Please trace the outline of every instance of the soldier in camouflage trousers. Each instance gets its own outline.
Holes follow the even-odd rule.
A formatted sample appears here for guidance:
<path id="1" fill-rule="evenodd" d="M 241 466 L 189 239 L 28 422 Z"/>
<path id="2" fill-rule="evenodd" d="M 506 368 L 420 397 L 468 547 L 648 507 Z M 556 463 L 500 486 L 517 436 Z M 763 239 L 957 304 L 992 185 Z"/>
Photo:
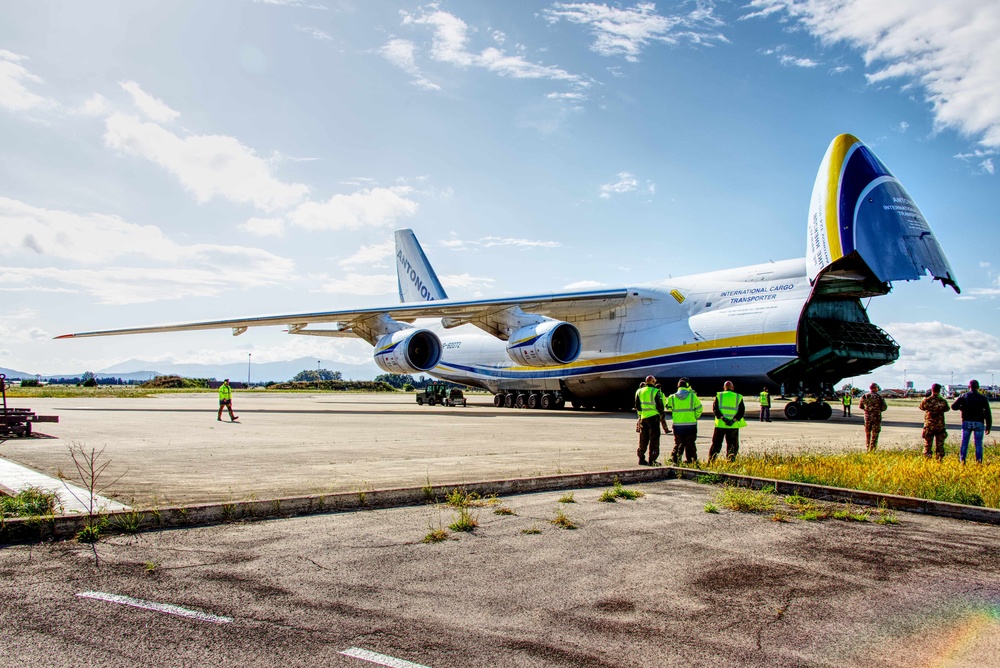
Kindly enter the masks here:
<path id="1" fill-rule="evenodd" d="M 942 388 L 940 384 L 934 383 L 931 389 L 931 395 L 923 399 L 918 407 L 925 412 L 925 417 L 922 435 L 925 442 L 924 451 L 924 457 L 932 457 L 932 444 L 937 460 L 943 460 L 945 453 L 944 443 L 947 436 L 944 413 L 951 410 L 947 400 L 939 395 Z"/>
<path id="2" fill-rule="evenodd" d="M 887 405 L 883 397 L 879 393 L 879 386 L 873 382 L 870 387 L 870 392 L 864 395 L 859 402 L 859 406 L 864 412 L 865 416 L 864 423 L 867 451 L 871 452 L 876 450 L 882 422 L 882 413 L 887 409 Z"/>

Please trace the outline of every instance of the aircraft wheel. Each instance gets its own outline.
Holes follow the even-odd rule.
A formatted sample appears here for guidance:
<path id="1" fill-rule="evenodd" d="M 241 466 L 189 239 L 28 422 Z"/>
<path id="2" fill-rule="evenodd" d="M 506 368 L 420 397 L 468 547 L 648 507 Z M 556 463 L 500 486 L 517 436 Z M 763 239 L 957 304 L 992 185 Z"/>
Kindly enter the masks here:
<path id="1" fill-rule="evenodd" d="M 553 406 L 553 394 L 546 392 L 541 395 L 540 405 L 542 409 L 551 409 Z"/>
<path id="2" fill-rule="evenodd" d="M 540 401 L 538 393 L 531 393 L 527 399 L 527 407 L 531 409 L 535 409 L 539 408 Z"/>
<path id="3" fill-rule="evenodd" d="M 504 403 L 504 394 L 501 392 L 499 392 L 494 395 L 493 400 L 493 405 L 496 407 L 502 407 Z"/>
<path id="4" fill-rule="evenodd" d="M 504 395 L 504 406 L 508 408 L 514 407 L 515 396 L 514 393 L 506 392 Z"/>
<path id="5" fill-rule="evenodd" d="M 526 404 L 526 398 L 524 393 L 518 393 L 514 403 L 517 408 L 524 408 Z"/>
<path id="6" fill-rule="evenodd" d="M 811 413 L 810 418 L 816 420 L 828 420 L 832 415 L 832 407 L 827 403 L 817 403 L 811 406 Z"/>
<path id="7" fill-rule="evenodd" d="M 805 419 L 805 408 L 804 403 L 797 401 L 787 403 L 784 409 L 785 417 L 790 420 L 798 420 Z"/>

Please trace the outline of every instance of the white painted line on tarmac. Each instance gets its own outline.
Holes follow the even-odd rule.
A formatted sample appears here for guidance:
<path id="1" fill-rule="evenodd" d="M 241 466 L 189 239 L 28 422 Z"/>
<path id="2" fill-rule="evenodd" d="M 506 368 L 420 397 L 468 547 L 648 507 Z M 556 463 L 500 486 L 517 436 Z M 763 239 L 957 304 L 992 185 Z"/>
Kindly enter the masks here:
<path id="1" fill-rule="evenodd" d="M 78 597 L 95 599 L 168 614 L 194 619 L 200 621 L 215 623 L 229 623 L 233 621 L 230 617 L 214 615 L 169 604 L 146 601 L 125 596 L 100 592 L 87 591 L 76 594 Z"/>
<path id="2" fill-rule="evenodd" d="M 429 668 L 426 666 L 359 648 L 353 647 L 340 652 L 341 654 L 391 668 Z"/>
<path id="3" fill-rule="evenodd" d="M 89 513 L 87 502 L 89 495 L 88 491 L 80 487 L 49 476 L 4 458 L 0 457 L 0 483 L 17 493 L 28 487 L 35 487 L 58 495 L 57 506 L 62 506 L 64 513 Z M 92 498 L 95 511 L 129 510 L 128 506 L 96 494 Z"/>

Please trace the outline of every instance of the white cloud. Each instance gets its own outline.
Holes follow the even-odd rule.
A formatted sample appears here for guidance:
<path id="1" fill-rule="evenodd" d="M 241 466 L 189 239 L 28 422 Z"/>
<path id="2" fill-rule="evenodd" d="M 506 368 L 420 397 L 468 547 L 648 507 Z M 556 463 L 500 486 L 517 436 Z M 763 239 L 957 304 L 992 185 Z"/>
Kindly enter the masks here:
<path id="1" fill-rule="evenodd" d="M 584 290 L 602 287 L 606 284 L 597 281 L 589 280 L 583 280 L 571 283 L 564 286 L 563 289 L 568 290 Z"/>
<path id="2" fill-rule="evenodd" d="M 252 235 L 262 237 L 268 236 L 279 237 L 284 236 L 285 224 L 283 218 L 259 218 L 255 217 L 250 219 L 238 227 L 243 230 Z"/>
<path id="3" fill-rule="evenodd" d="M 641 2 L 631 7 L 622 8 L 602 4 L 582 3 L 556 3 L 542 13 L 550 24 L 563 20 L 588 27 L 595 40 L 590 49 L 603 56 L 623 56 L 627 61 L 637 62 L 642 51 L 652 43 L 675 45 L 682 43 L 705 45 L 729 41 L 717 30 L 723 22 L 713 14 L 713 4 L 703 2 L 696 3 L 695 9 L 685 14 L 671 15 L 659 15 L 653 2 Z"/>
<path id="4" fill-rule="evenodd" d="M 44 83 L 42 79 L 28 71 L 21 63 L 28 58 L 0 48 L 0 108 L 4 108 L 10 111 L 21 112 L 33 109 L 53 106 L 54 102 L 50 99 L 37 94 L 28 89 L 28 85 Z"/>
<path id="5" fill-rule="evenodd" d="M 19 233 L 0 236 L 0 257 L 29 258 L 32 266 L 0 267 L 0 289 L 90 293 L 104 303 L 123 304 L 220 294 L 226 290 L 286 282 L 296 278 L 293 262 L 264 250 L 245 246 L 201 244 L 181 245 L 172 241 L 157 227 L 131 224 L 116 216 L 101 214 L 83 214 L 39 208 L 6 198 L 0 198 L 0 227 Z M 41 266 L 47 259 L 53 266 Z"/>
<path id="6" fill-rule="evenodd" d="M 388 241 L 383 243 L 366 246 L 363 246 L 351 256 L 338 262 L 339 266 L 346 268 L 358 267 L 375 268 L 384 268 L 389 266 L 388 259 L 394 255 L 395 249 L 395 245 L 393 241 Z"/>
<path id="7" fill-rule="evenodd" d="M 333 230 L 356 229 L 364 227 L 380 227 L 394 224 L 401 218 L 412 216 L 418 208 L 418 203 L 406 197 L 412 191 L 406 187 L 386 188 L 382 186 L 345 195 L 341 194 L 335 195 L 325 202 L 305 202 L 287 214 L 287 218 L 292 224 L 311 230 Z"/>
<path id="8" fill-rule="evenodd" d="M 748 6 L 753 11 L 743 18 L 783 13 L 827 44 L 845 42 L 861 51 L 869 71 L 866 78 L 873 83 L 900 78 L 907 84 L 918 83 L 924 91 L 924 98 L 933 108 L 936 125 L 940 128 L 952 128 L 977 139 L 985 146 L 1000 147 L 1000 75 L 1000 40 L 995 39 L 1000 30 L 1000 4 L 993 0 L 953 0 L 947 3 L 923 3 L 918 7 L 905 0 L 874 2 L 867 0 L 752 0 Z"/>
<path id="9" fill-rule="evenodd" d="M 980 167 L 982 168 L 983 172 L 991 175 L 995 175 L 995 168 L 994 163 L 992 158 L 987 158 L 980 163 Z"/>
<path id="10" fill-rule="evenodd" d="M 635 177 L 630 172 L 620 172 L 618 175 L 618 181 L 600 186 L 600 197 L 604 199 L 610 198 L 612 194 L 620 194 L 637 190 L 638 183 Z"/>
<path id="11" fill-rule="evenodd" d="M 560 242 L 494 237 L 485 237 L 479 240 L 462 240 L 454 238 L 441 241 L 440 245 L 453 250 L 475 250 L 494 247 L 541 248 L 553 248 L 561 246 Z"/>
<path id="12" fill-rule="evenodd" d="M 305 34 L 316 40 L 323 41 L 332 41 L 332 37 L 322 30 L 316 28 L 301 26 L 295 26 L 296 30 Z"/>
<path id="13" fill-rule="evenodd" d="M 372 275 L 354 274 L 349 274 L 345 277 L 338 279 L 330 279 L 323 282 L 318 291 L 326 293 L 332 293 L 369 296 L 392 294 L 398 294 L 397 277 L 393 274 Z"/>
<path id="14" fill-rule="evenodd" d="M 984 174 L 995 175 L 994 157 L 1000 154 L 1000 150 L 996 149 L 977 149 L 968 153 L 954 155 L 955 157 L 966 162 L 977 162 L 978 169 Z"/>
<path id="15" fill-rule="evenodd" d="M 784 66 L 792 66 L 804 68 L 812 68 L 818 66 L 818 62 L 808 58 L 795 57 L 786 54 L 779 56 L 779 63 Z"/>
<path id="16" fill-rule="evenodd" d="M 583 89 L 591 84 L 581 76 L 572 74 L 560 68 L 532 62 L 519 55 L 511 55 L 496 47 L 488 47 L 477 53 L 469 49 L 469 26 L 459 18 L 447 12 L 439 10 L 436 5 L 428 5 L 429 10 L 417 15 L 403 12 L 403 24 L 410 26 L 428 26 L 434 30 L 430 55 L 433 60 L 463 68 L 481 68 L 505 77 L 563 81 Z M 404 45 L 397 44 L 394 51 L 397 58 L 402 58 Z"/>
<path id="17" fill-rule="evenodd" d="M 161 123 L 174 121 L 181 113 L 174 110 L 160 100 L 143 91 L 139 84 L 133 81 L 123 81 L 118 84 L 129 94 L 138 110 L 151 120 Z"/>
<path id="18" fill-rule="evenodd" d="M 308 193 L 308 187 L 302 184 L 281 182 L 272 175 L 269 163 L 235 138 L 222 135 L 195 135 L 182 138 L 157 124 L 142 121 L 137 117 L 120 113 L 114 113 L 106 119 L 105 143 L 108 147 L 147 159 L 163 167 L 179 179 L 183 186 L 193 193 L 198 202 L 205 202 L 216 196 L 240 203 L 248 203 L 266 212 L 293 206 Z"/>
<path id="19" fill-rule="evenodd" d="M 470 292 L 477 296 L 481 295 L 482 291 L 492 289 L 495 284 L 495 278 L 475 276 L 466 273 L 464 274 L 458 274 L 444 275 L 439 277 L 442 285 L 447 291 L 456 290 Z"/>
<path id="20" fill-rule="evenodd" d="M 929 382 L 949 383 L 953 372 L 956 383 L 964 383 L 975 376 L 982 382 L 989 382 L 988 373 L 1000 373 L 1000 339 L 991 334 L 972 329 L 963 329 L 940 321 L 916 323 L 895 323 L 884 326 L 886 330 L 901 346 L 900 359 L 893 365 L 897 370 L 906 369 L 910 376 L 925 378 Z"/>
<path id="21" fill-rule="evenodd" d="M 101 117 L 109 115 L 114 111 L 112 106 L 105 97 L 96 93 L 85 101 L 83 105 L 76 110 L 77 113 L 89 116 L 97 116 Z"/>
<path id="22" fill-rule="evenodd" d="M 425 77 L 416 63 L 415 53 L 416 47 L 414 43 L 408 40 L 394 38 L 381 47 L 378 52 L 388 61 L 413 77 L 411 83 L 426 90 L 440 90 L 440 86 L 434 83 Z"/>

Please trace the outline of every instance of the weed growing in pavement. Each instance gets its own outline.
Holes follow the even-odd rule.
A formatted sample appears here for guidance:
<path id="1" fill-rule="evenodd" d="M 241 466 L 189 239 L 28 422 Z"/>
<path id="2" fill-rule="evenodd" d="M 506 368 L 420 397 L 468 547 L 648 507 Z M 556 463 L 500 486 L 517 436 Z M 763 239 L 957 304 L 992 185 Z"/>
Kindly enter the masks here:
<path id="1" fill-rule="evenodd" d="M 91 524 L 87 524 L 76 534 L 76 538 L 79 543 L 90 544 L 97 543 L 101 537 L 101 526 L 96 523 Z"/>
<path id="2" fill-rule="evenodd" d="M 79 498 L 73 488 L 63 479 L 64 486 L 70 495 L 87 508 L 87 512 L 84 529 L 77 534 L 78 542 L 93 544 L 100 540 L 100 535 L 106 524 L 106 520 L 100 516 L 101 509 L 94 506 L 97 502 L 95 497 L 104 493 L 107 488 L 122 479 L 127 471 L 112 481 L 105 483 L 103 477 L 112 460 L 101 461 L 104 448 L 86 450 L 80 443 L 73 443 L 67 446 L 77 474 L 76 481 L 80 482 L 86 495 L 86 500 Z M 95 549 L 95 563 L 99 568 L 99 560 Z"/>
<path id="3" fill-rule="evenodd" d="M 473 515 L 467 507 L 461 507 L 457 509 L 458 515 L 455 521 L 448 526 L 452 531 L 459 532 L 472 532 L 478 525 L 478 515 Z"/>
<path id="4" fill-rule="evenodd" d="M 898 525 L 900 522 L 896 515 L 892 511 L 888 511 L 881 514 L 874 520 L 875 523 L 881 525 Z"/>
<path id="5" fill-rule="evenodd" d="M 521 533 L 527 535 L 536 535 L 542 533 L 541 529 L 534 525 L 531 528 L 522 529 Z"/>
<path id="6" fill-rule="evenodd" d="M 150 575 L 154 573 L 159 565 L 155 562 L 151 561 L 147 561 L 144 566 L 145 568 L 145 572 Z"/>
<path id="7" fill-rule="evenodd" d="M 515 511 L 508 507 L 503 505 L 496 507 L 493 511 L 495 515 L 512 516 L 516 515 Z"/>
<path id="8" fill-rule="evenodd" d="M 758 490 L 734 486 L 725 486 L 719 494 L 717 500 L 720 505 L 729 509 L 742 512 L 765 512 L 773 510 L 775 499 L 772 493 L 773 488 L 768 487 Z"/>
<path id="9" fill-rule="evenodd" d="M 230 522 L 235 521 L 237 514 L 237 503 L 228 502 L 221 505 L 223 520 L 226 522 Z"/>
<path id="10" fill-rule="evenodd" d="M 640 491 L 628 489 L 622 486 L 621 482 L 616 478 L 612 488 L 603 492 L 599 500 L 603 502 L 614 502 L 618 499 L 634 500 L 643 497 L 644 493 Z"/>
<path id="11" fill-rule="evenodd" d="M 421 488 L 427 502 L 432 503 L 435 501 L 434 488 L 429 479 L 429 473 L 426 476 L 426 481 L 425 485 Z"/>
<path id="12" fill-rule="evenodd" d="M 113 531 L 129 535 L 134 535 L 140 532 L 143 516 L 143 512 L 136 510 L 117 513 L 110 517 L 110 526 Z"/>
<path id="13" fill-rule="evenodd" d="M 848 504 L 845 508 L 832 512 L 832 518 L 844 521 L 867 522 L 871 511 L 867 509 L 860 510 L 856 510 L 852 505 Z"/>
<path id="14" fill-rule="evenodd" d="M 556 510 L 556 517 L 550 522 L 554 525 L 563 529 L 574 530 L 578 528 L 577 524 L 572 521 L 563 511 L 561 507 Z"/>
<path id="15" fill-rule="evenodd" d="M 782 523 L 791 521 L 785 513 L 781 511 L 776 511 L 769 519 L 774 522 Z"/>
<path id="16" fill-rule="evenodd" d="M 440 528 L 431 529 L 427 535 L 423 538 L 421 542 L 428 544 L 438 543 L 447 540 L 449 535 L 446 529 Z"/>
<path id="17" fill-rule="evenodd" d="M 704 509 L 705 513 L 711 513 L 716 514 L 720 512 L 718 506 L 710 502 L 705 504 Z"/>
<path id="18" fill-rule="evenodd" d="M 717 484 L 723 481 L 723 477 L 717 474 L 711 473 L 704 474 L 698 475 L 695 479 L 696 482 L 702 484 Z"/>
<path id="19" fill-rule="evenodd" d="M 54 514 L 57 497 L 55 493 L 46 491 L 39 488 L 29 486 L 12 496 L 0 496 L 0 517 L 18 517 L 45 516 Z"/>
<path id="20" fill-rule="evenodd" d="M 568 492 L 559 498 L 558 502 L 566 504 L 571 503 L 576 503 L 574 499 L 574 492 Z"/>
<path id="21" fill-rule="evenodd" d="M 824 508 L 813 508 L 802 511 L 798 517 L 805 521 L 822 521 L 831 517 L 831 510 Z"/>

